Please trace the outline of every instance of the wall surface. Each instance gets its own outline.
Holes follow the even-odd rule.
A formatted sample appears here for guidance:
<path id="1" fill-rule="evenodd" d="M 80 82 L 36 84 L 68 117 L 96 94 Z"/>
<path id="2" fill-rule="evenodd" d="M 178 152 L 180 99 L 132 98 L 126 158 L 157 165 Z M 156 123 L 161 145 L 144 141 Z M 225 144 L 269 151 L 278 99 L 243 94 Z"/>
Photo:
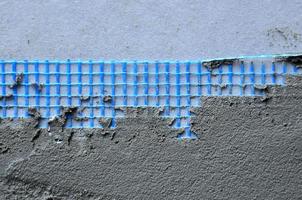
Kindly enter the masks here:
<path id="1" fill-rule="evenodd" d="M 30 0 L 1 0 L 0 5 L 1 9 L 0 20 L 0 39 L 1 59 L 80 59 L 186 59 L 194 59 L 246 55 L 294 52 L 300 52 L 302 47 L 301 24 L 302 18 L 301 14 L 302 0 L 259 0 L 255 1 L 243 0 L 201 0 L 162 0 L 158 1 L 150 0 L 141 1 L 127 0 L 114 1 L 98 0 L 85 1 L 75 0 L 52 0 L 48 1 Z"/>
<path id="2" fill-rule="evenodd" d="M 302 78 L 290 76 L 285 87 L 266 87 L 266 97 L 208 97 L 202 99 L 202 106 L 193 110 L 192 128 L 198 136 L 198 140 L 177 140 L 178 130 L 171 129 L 169 122 L 159 116 L 159 110 L 152 108 L 128 109 L 126 117 L 118 122 L 119 126 L 115 129 L 63 129 L 55 124 L 50 132 L 36 127 L 39 118 L 20 120 L 2 119 L 0 125 L 0 199 L 211 199 L 302 199 L 302 189 L 302 125 Z M 48 1 L 28 0 L 1 0 L 0 5 L 0 59 L 131 59 L 169 59 L 182 60 L 247 55 L 286 53 L 298 53 L 302 51 L 302 2 L 298 0 L 270 0 L 248 1 L 244 0 L 206 1 L 191 0 L 181 1 L 108 1 L 52 0 Z"/>

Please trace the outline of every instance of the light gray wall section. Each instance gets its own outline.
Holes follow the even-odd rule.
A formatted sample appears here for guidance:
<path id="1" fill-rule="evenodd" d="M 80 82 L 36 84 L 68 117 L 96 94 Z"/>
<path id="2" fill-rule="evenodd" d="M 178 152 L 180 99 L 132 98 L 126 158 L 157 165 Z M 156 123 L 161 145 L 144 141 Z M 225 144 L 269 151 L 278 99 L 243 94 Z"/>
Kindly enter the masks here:
<path id="1" fill-rule="evenodd" d="M 74 0 L 51 0 L 47 1 L 35 0 L 0 0 L 0 59 L 80 59 L 193 59 L 258 54 L 301 52 L 302 46 L 302 17 L 301 13 L 302 7 L 302 0 L 259 0 L 255 1 L 245 0 L 149 0 L 142 1 L 126 0 L 115 1 L 97 0 L 86 1 Z"/>

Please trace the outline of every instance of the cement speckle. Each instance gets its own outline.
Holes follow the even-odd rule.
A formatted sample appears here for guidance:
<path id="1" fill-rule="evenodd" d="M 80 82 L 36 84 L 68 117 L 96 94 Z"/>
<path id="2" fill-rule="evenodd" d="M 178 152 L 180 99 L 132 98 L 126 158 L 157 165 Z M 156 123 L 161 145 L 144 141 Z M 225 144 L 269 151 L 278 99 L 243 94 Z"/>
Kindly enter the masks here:
<path id="1" fill-rule="evenodd" d="M 10 100 L 8 99 L 12 99 L 13 95 L 14 94 L 7 94 L 9 95 L 1 96 L 0 95 L 0 100 L 5 99 Z"/>
<path id="2" fill-rule="evenodd" d="M 18 87 L 22 84 L 24 75 L 23 73 L 19 73 L 21 74 L 17 74 L 13 84 L 8 87 L 11 89 L 12 89 L 16 87 Z"/>
<path id="3" fill-rule="evenodd" d="M 41 119 L 41 115 L 39 111 L 38 112 L 37 108 L 33 107 L 29 107 L 28 110 L 28 114 L 31 116 L 36 120 L 40 120 Z"/>
<path id="4" fill-rule="evenodd" d="M 282 61 L 293 64 L 294 65 L 299 68 L 301 68 L 302 66 L 302 55 L 297 55 L 299 56 L 294 56 L 282 57 L 275 59 L 280 62 L 281 61 Z"/>
<path id="5" fill-rule="evenodd" d="M 103 102 L 107 103 L 111 103 L 112 101 L 112 97 L 109 95 L 103 97 Z"/>
<path id="6" fill-rule="evenodd" d="M 215 60 L 204 62 L 201 64 L 204 66 L 210 71 L 211 71 L 216 68 L 217 68 L 222 65 L 228 65 L 232 64 L 236 61 L 238 61 L 238 59 L 222 59 L 220 60 Z"/>
<path id="7" fill-rule="evenodd" d="M 44 85 L 40 83 L 31 83 L 30 85 L 34 88 L 36 89 L 40 92 L 42 92 L 42 91 L 44 87 Z"/>
<path id="8" fill-rule="evenodd" d="M 69 107 L 62 107 L 61 110 L 61 114 L 58 116 L 56 116 L 48 120 L 48 130 L 49 132 L 54 131 L 62 130 L 60 131 L 62 132 L 65 126 L 68 117 L 72 117 L 77 113 L 78 109 L 79 108 L 75 106 L 71 106 Z M 77 120 L 86 120 L 83 118 L 77 118 Z"/>
<path id="9" fill-rule="evenodd" d="M 100 125 L 101 124 L 103 128 L 107 129 L 111 127 L 112 122 L 112 118 L 102 118 L 100 119 L 99 120 Z"/>
<path id="10" fill-rule="evenodd" d="M 82 101 L 88 101 L 90 98 L 90 96 L 81 96 L 80 99 Z"/>
<path id="11" fill-rule="evenodd" d="M 267 85 L 255 85 L 254 88 L 258 90 L 265 91 L 269 88 L 268 87 Z"/>

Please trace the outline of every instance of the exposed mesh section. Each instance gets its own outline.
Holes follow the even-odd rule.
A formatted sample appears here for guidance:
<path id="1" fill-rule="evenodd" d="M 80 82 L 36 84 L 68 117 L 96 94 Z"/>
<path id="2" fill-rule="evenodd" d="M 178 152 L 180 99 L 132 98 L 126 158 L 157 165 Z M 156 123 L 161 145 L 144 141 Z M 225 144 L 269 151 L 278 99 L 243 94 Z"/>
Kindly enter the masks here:
<path id="1" fill-rule="evenodd" d="M 95 128 L 103 126 L 97 121 L 101 118 L 112 118 L 111 128 L 117 127 L 116 118 L 124 118 L 124 112 L 119 108 L 132 107 L 159 107 L 163 108 L 162 117 L 174 119 L 173 127 L 186 129 L 183 137 L 191 138 L 195 136 L 190 132 L 190 119 L 191 115 L 190 108 L 201 106 L 200 96 L 258 96 L 264 95 L 264 88 L 268 85 L 285 85 L 285 74 L 302 74 L 302 69 L 289 63 L 281 62 L 272 62 L 274 56 L 266 58 L 257 57 L 237 60 L 231 63 L 217 65 L 213 67 L 206 66 L 200 61 L 171 61 L 167 62 L 125 61 L 61 61 L 0 61 L 1 96 L 0 105 L 0 118 L 29 118 L 28 107 L 36 107 L 42 115 L 41 127 L 47 127 L 49 118 L 60 115 L 63 107 L 69 107 L 78 106 L 76 117 L 69 118 L 66 127 L 71 128 L 85 127 L 90 128 Z"/>

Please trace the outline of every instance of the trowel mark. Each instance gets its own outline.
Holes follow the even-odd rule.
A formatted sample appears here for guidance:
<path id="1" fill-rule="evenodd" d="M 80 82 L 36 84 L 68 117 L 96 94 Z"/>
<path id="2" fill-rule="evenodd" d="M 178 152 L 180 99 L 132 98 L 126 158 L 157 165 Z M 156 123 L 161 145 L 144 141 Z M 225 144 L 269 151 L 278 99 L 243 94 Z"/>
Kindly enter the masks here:
<path id="1" fill-rule="evenodd" d="M 274 85 L 286 85 L 285 78 L 288 74 L 295 75 L 302 74 L 301 55 L 273 55 L 265 56 L 256 56 L 197 61 L 112 61 L 108 62 L 104 61 L 42 61 L 4 61 L 0 62 L 1 69 L 0 76 L 2 80 L 0 102 L 0 114 L 2 118 L 12 117 L 16 118 L 25 117 L 34 117 L 40 127 L 56 128 L 100 128 L 107 129 L 116 127 L 116 119 L 126 117 L 125 108 L 141 108 L 154 107 L 158 109 L 158 116 L 168 118 L 168 125 L 181 131 L 180 138 L 196 138 L 195 134 L 191 132 L 191 124 L 190 120 L 193 114 L 190 108 L 199 107 L 203 104 L 200 100 L 202 96 L 261 96 L 266 99 L 267 86 Z"/>

